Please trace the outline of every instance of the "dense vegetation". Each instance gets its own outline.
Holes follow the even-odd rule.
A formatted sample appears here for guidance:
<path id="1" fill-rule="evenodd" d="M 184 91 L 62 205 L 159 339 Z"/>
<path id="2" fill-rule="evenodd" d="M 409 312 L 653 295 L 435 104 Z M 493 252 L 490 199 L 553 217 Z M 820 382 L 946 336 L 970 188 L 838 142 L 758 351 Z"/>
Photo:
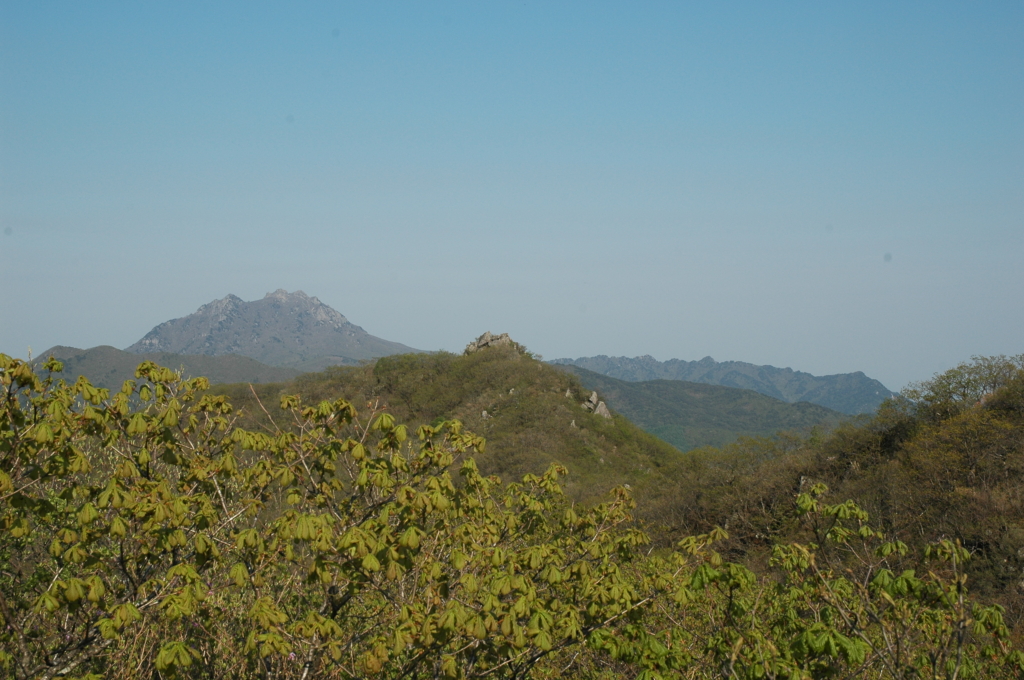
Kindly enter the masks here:
<path id="1" fill-rule="evenodd" d="M 794 514 L 793 498 L 820 482 L 830 489 L 826 499 L 835 504 L 851 499 L 867 510 L 885 532 L 905 542 L 916 556 L 929 543 L 945 539 L 958 540 L 974 555 L 967 569 L 976 591 L 1006 607 L 1007 620 L 1019 636 L 1024 630 L 1024 357 L 979 359 L 954 368 L 886 403 L 874 416 L 851 420 L 831 431 L 802 435 L 791 433 L 745 438 L 721 448 L 706 447 L 682 454 L 645 434 L 617 414 L 610 422 L 578 407 L 587 390 L 572 377 L 510 349 L 497 348 L 469 355 L 405 355 L 379 360 L 377 364 L 304 376 L 295 383 L 254 387 L 271 414 L 282 394 L 297 392 L 314 401 L 344 395 L 362 405 L 386 405 L 399 420 L 416 426 L 442 418 L 457 418 L 488 439 L 487 453 L 476 458 L 482 472 L 512 479 L 541 471 L 554 461 L 569 470 L 562 483 L 570 499 L 596 503 L 615 485 L 629 485 L 638 501 L 635 513 L 658 546 L 723 527 L 731 536 L 718 547 L 726 557 L 761 572 L 779 543 L 814 541 Z M 254 416 L 247 424 L 256 429 L 266 424 L 266 416 L 247 386 L 217 388 Z M 658 411 L 655 403 L 644 416 L 654 427 Z"/>
<path id="2" fill-rule="evenodd" d="M 968 570 L 977 591 L 1002 603 L 1017 634 L 1024 634 L 1024 356 L 976 358 L 907 391 L 886 403 L 871 419 L 844 424 L 826 436 L 745 439 L 724 448 L 695 450 L 669 464 L 664 471 L 677 490 L 651 511 L 680 535 L 705 531 L 714 526 L 726 527 L 732 538 L 721 547 L 727 556 L 755 567 L 766 562 L 775 543 L 805 539 L 792 512 L 791 498 L 818 483 L 827 485 L 831 502 L 854 498 L 887 534 L 900 538 L 915 551 L 936 540 L 956 540 L 973 554 Z"/>
<path id="3" fill-rule="evenodd" d="M 656 550 L 631 517 L 632 500 L 626 488 L 613 489 L 605 502 L 585 506 L 569 502 L 558 485 L 565 470 L 556 464 L 513 485 L 481 475 L 471 455 L 488 456 L 484 440 L 449 418 L 421 426 L 414 437 L 391 413 L 372 405 L 363 415 L 345 398 L 311 401 L 285 395 L 276 406 L 269 430 L 248 429 L 224 396 L 211 394 L 204 379 L 185 381 L 149 362 L 115 394 L 80 379 L 71 386 L 0 354 L 0 666 L 14 678 L 91 677 L 392 677 L 992 678 L 1021 676 L 1024 659 L 1014 648 L 1000 608 L 971 600 L 964 571 L 972 553 L 952 536 L 925 544 L 919 553 L 852 502 L 829 503 L 827 487 L 815 482 L 788 498 L 787 530 L 805 540 L 775 543 L 757 571 L 731 560 L 716 547 L 737 540 L 716 528 Z M 883 419 L 906 441 L 958 447 L 943 438 L 955 421 L 988 437 L 999 419 L 1022 417 L 1020 372 L 1008 371 L 982 406 L 972 401 L 981 388 L 934 382 Z M 993 481 L 992 471 L 972 453 L 940 461 Z M 877 426 L 844 434 L 855 452 L 873 450 L 864 431 L 892 439 Z"/>

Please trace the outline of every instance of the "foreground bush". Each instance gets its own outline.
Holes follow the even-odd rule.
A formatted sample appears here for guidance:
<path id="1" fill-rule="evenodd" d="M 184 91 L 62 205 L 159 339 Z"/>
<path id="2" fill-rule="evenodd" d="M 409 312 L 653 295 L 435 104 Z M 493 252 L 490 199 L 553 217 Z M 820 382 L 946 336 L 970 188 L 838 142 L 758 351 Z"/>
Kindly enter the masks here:
<path id="1" fill-rule="evenodd" d="M 1008 644 L 999 609 L 970 602 L 961 566 L 969 556 L 957 543 L 943 542 L 930 547 L 931 567 L 925 574 L 892 568 L 907 561 L 906 547 L 875 532 L 855 504 L 823 505 L 819 487 L 795 499 L 802 519 L 820 537 L 817 544 L 776 546 L 772 567 L 762 575 L 723 561 L 712 546 L 724 531 L 686 539 L 674 551 L 651 554 L 647 537 L 633 523 L 628 492 L 616 488 L 605 503 L 584 509 L 567 503 L 558 486 L 559 466 L 510 486 L 480 475 L 470 454 L 484 455 L 484 442 L 451 420 L 420 428 L 413 437 L 384 410 L 360 420 L 351 404 L 341 399 L 306 407 L 295 397 L 283 398 L 291 420 L 261 432 L 244 430 L 224 397 L 206 395 L 206 380 L 182 381 L 171 371 L 146 362 L 120 392 L 111 395 L 82 379 L 70 386 L 54 378 L 60 363 L 49 361 L 42 376 L 20 361 L 0 354 L 0 668 L 15 678 L 92 677 L 284 678 L 425 677 L 684 677 L 803 678 L 1018 677 L 1023 657 Z"/>

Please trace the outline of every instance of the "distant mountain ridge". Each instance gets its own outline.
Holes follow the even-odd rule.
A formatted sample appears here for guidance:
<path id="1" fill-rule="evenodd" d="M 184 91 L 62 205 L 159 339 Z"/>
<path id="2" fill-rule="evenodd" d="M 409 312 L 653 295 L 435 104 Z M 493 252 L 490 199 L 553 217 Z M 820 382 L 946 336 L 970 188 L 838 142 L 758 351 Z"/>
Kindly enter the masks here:
<path id="1" fill-rule="evenodd" d="M 874 412 L 881 403 L 895 394 L 879 382 L 860 372 L 822 376 L 815 376 L 805 372 L 735 361 L 717 362 L 709 356 L 699 361 L 688 361 L 676 359 L 661 362 L 648 355 L 633 358 L 601 356 L 573 359 L 555 359 L 550 363 L 574 366 L 621 380 L 633 382 L 657 380 L 677 380 L 748 389 L 792 403 L 806 401 L 850 415 Z"/>
<path id="2" fill-rule="evenodd" d="M 120 389 L 125 380 L 134 379 L 137 366 L 147 359 L 181 373 L 183 378 L 206 377 L 213 383 L 251 383 L 255 384 L 288 381 L 300 375 L 300 371 L 289 368 L 268 366 L 248 357 L 233 354 L 216 356 L 196 355 L 181 355 L 162 352 L 135 354 L 109 346 L 100 346 L 85 350 L 66 346 L 56 346 L 39 355 L 38 364 L 52 356 L 65 364 L 61 377 L 65 380 L 71 382 L 84 375 L 93 385 L 114 390 Z"/>
<path id="3" fill-rule="evenodd" d="M 647 432 L 685 452 L 703 446 L 722 447 L 742 436 L 752 437 L 767 436 L 783 431 L 805 434 L 815 427 L 831 428 L 848 419 L 847 415 L 807 401 L 791 403 L 747 389 L 677 380 L 628 381 L 617 379 L 571 365 L 561 364 L 556 366 L 577 376 L 586 389 L 597 391 L 613 410 L 623 415 Z"/>
<path id="4" fill-rule="evenodd" d="M 410 347 L 373 336 L 321 301 L 300 291 L 292 293 L 279 289 L 259 300 L 247 302 L 231 294 L 202 306 L 192 314 L 160 324 L 126 350 L 133 353 L 168 352 L 176 354 L 213 356 L 227 354 L 247 356 L 270 366 L 283 366 L 305 371 L 321 370 L 329 365 L 352 364 L 376 357 L 420 351 Z"/>

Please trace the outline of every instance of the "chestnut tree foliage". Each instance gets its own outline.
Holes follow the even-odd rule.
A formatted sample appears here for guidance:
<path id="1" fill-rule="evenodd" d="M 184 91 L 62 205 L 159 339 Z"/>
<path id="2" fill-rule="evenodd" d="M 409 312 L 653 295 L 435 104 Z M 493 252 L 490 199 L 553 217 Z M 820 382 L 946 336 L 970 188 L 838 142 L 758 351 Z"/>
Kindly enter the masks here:
<path id="1" fill-rule="evenodd" d="M 684 539 L 672 550 L 653 548 L 630 514 L 633 504 L 627 489 L 612 489 L 603 504 L 575 507 L 560 492 L 560 466 L 510 485 L 479 473 L 471 454 L 484 454 L 485 443 L 452 419 L 410 432 L 383 409 L 360 416 L 344 398 L 306 406 L 297 396 L 282 398 L 289 419 L 261 432 L 242 429 L 226 397 L 209 395 L 205 379 L 188 380 L 147 361 L 118 393 L 59 379 L 60 363 L 50 360 L 39 375 L 26 363 L 0 354 L 0 672 L 12 678 L 485 678 L 565 677 L 710 678 L 1019 678 L 1024 658 L 1010 644 L 999 608 L 970 600 L 962 567 L 968 552 L 952 541 L 931 545 L 921 570 L 892 568 L 906 562 L 906 546 L 875 531 L 856 504 L 826 505 L 819 486 L 795 498 L 797 513 L 817 542 L 775 546 L 771 565 L 762 575 L 723 560 L 713 547 L 723 530 Z"/>

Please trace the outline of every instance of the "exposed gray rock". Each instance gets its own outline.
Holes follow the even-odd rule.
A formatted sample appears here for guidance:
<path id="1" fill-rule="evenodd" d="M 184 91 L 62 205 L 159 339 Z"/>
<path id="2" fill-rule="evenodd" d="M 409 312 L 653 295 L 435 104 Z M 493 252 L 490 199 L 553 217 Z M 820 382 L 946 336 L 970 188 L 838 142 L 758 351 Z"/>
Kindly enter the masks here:
<path id="1" fill-rule="evenodd" d="M 611 418 L 612 416 L 604 402 L 599 400 L 597 392 L 593 391 L 589 398 L 580 405 L 589 412 L 599 415 L 606 418 Z"/>
<path id="2" fill-rule="evenodd" d="M 510 337 L 508 333 L 503 333 L 499 335 L 494 335 L 487 331 L 477 339 L 467 345 L 464 354 L 470 354 L 488 347 L 508 345 L 518 346 Z"/>

